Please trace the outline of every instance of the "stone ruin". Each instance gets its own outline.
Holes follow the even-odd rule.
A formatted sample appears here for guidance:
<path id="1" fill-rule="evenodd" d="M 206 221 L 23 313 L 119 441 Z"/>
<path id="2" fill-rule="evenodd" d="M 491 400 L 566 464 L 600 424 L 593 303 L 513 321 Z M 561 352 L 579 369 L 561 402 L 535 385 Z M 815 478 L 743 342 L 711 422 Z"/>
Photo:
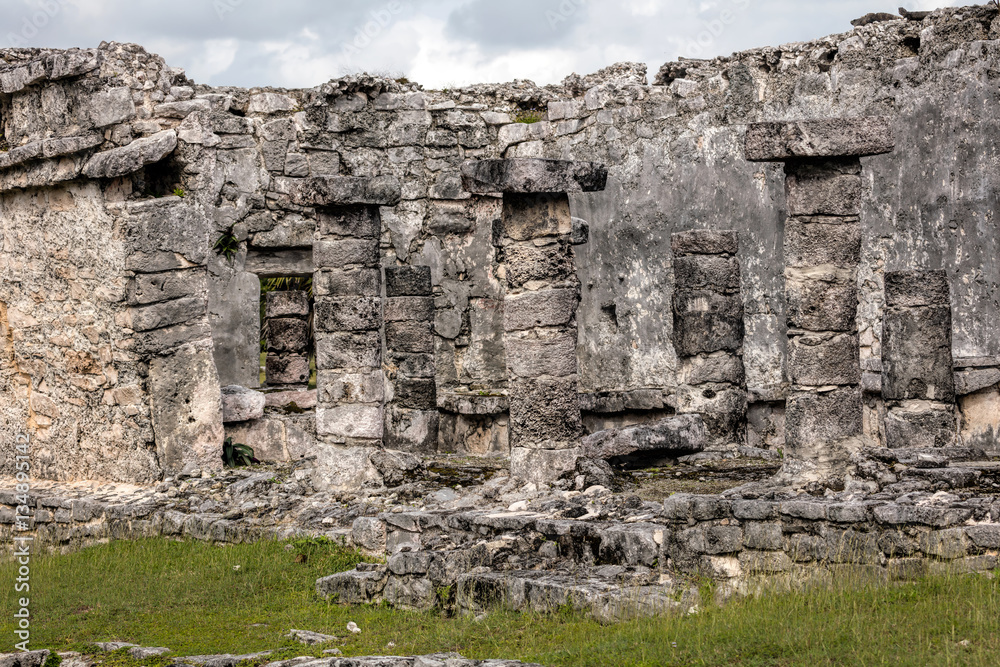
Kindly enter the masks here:
<path id="1" fill-rule="evenodd" d="M 516 506 L 509 518 L 326 514 L 353 543 L 407 560 L 321 585 L 345 598 L 427 602 L 427 567 L 461 552 L 434 583 L 500 562 L 488 548 L 464 548 L 481 537 L 519 531 L 554 537 L 552 559 L 687 571 L 788 571 L 794 563 L 822 561 L 861 534 L 863 563 L 889 568 L 900 548 L 907 558 L 979 558 L 969 569 L 996 562 L 999 509 L 989 497 L 1000 440 L 1000 235 L 997 231 L 996 72 L 1000 64 L 1000 12 L 988 5 L 885 18 L 821 40 L 665 64 L 649 85 L 643 65 L 623 64 L 544 88 L 525 81 L 432 92 L 404 80 L 352 75 L 306 90 L 214 88 L 199 85 L 138 46 L 106 42 L 94 50 L 0 50 L 0 217 L 4 224 L 0 262 L 0 448 L 3 474 L 13 475 L 15 435 L 31 434 L 33 475 L 64 484 L 83 480 L 157 486 L 146 515 L 117 515 L 113 499 L 62 495 L 48 516 L 56 543 L 103 535 L 184 534 L 222 541 L 246 537 L 221 518 L 176 517 L 163 496 L 171 484 L 222 473 L 223 439 L 250 445 L 259 460 L 294 466 L 296 483 L 318 494 L 372 493 L 413 480 L 427 455 L 509 460 L 510 483 L 532 488 L 521 500 L 509 488 L 477 496 L 483 510 Z M 719 496 L 670 498 L 655 511 L 642 503 L 559 518 L 524 518 L 524 505 L 546 489 L 579 496 L 609 460 L 637 465 L 689 456 L 781 459 L 778 477 Z M 465 583 L 469 607 L 500 584 L 481 572 Z M 536 543 L 507 551 L 507 567 L 528 571 Z M 300 287 L 261 295 L 261 285 L 277 278 Z M 579 534 L 580 516 L 611 523 Z"/>

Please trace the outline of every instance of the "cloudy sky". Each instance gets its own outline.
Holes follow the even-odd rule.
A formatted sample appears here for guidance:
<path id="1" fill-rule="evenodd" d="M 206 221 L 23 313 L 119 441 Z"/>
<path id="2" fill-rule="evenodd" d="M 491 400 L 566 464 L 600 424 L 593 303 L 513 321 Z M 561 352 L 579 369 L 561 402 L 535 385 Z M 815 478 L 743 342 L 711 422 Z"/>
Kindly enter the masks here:
<path id="1" fill-rule="evenodd" d="M 136 42 L 165 57 L 170 65 L 183 67 L 196 82 L 216 85 L 310 87 L 348 73 L 363 71 L 404 75 L 430 89 L 472 83 L 530 79 L 540 84 L 557 83 L 573 71 L 585 75 L 617 61 L 639 61 L 649 64 L 650 78 L 663 63 L 677 58 L 725 55 L 742 49 L 805 40 L 851 29 L 850 21 L 869 12 L 926 9 L 956 3 L 945 0 L 276 0 L 0 0 L 0 46 L 93 47 L 104 41 Z"/>

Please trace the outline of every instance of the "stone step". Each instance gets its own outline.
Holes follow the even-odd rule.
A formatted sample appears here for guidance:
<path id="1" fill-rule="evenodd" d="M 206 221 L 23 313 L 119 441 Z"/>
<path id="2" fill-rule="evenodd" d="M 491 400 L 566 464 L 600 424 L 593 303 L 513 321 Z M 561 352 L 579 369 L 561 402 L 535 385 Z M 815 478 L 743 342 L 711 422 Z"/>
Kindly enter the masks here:
<path id="1" fill-rule="evenodd" d="M 876 460 L 890 464 L 896 463 L 919 468 L 944 468 L 954 463 L 960 463 L 972 461 L 981 461 L 986 459 L 985 451 L 978 448 L 944 447 L 942 448 L 903 448 L 895 449 L 881 448 L 873 449 L 867 452 L 868 456 Z"/>
<path id="2" fill-rule="evenodd" d="M 912 468 L 903 472 L 903 478 L 921 479 L 936 483 L 945 483 L 952 489 L 959 489 L 977 487 L 982 476 L 982 471 L 974 468 L 962 467 L 950 467 L 946 468 Z"/>

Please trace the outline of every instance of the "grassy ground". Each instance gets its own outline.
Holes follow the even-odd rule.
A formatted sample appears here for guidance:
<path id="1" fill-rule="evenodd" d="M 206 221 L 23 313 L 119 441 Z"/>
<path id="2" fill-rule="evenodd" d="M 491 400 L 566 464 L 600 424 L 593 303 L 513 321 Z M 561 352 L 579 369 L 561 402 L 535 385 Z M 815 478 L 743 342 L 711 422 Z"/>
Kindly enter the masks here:
<path id="1" fill-rule="evenodd" d="M 765 596 L 705 610 L 697 615 L 644 620 L 604 626 L 571 613 L 546 616 L 497 613 L 478 622 L 471 618 L 447 618 L 437 613 L 404 613 L 381 607 L 340 607 L 317 599 L 313 588 L 316 577 L 352 567 L 359 555 L 331 546 L 299 546 L 290 550 L 282 543 L 220 547 L 203 544 L 152 540 L 132 543 L 117 542 L 65 556 L 33 556 L 31 573 L 32 649 L 82 650 L 91 642 L 116 640 L 172 648 L 176 655 L 287 649 L 286 655 L 319 655 L 324 646 L 307 649 L 283 637 L 291 627 L 341 636 L 336 644 L 347 655 L 406 655 L 454 651 L 473 658 L 515 658 L 551 665 L 915 665 L 1000 665 L 1000 583 L 990 576 L 942 577 L 887 589 L 857 587 Z M 0 652 L 13 650 L 14 563 L 0 563 L 0 585 L 7 590 L 0 600 Z M 352 620 L 364 631 L 352 636 L 344 628 Z"/>

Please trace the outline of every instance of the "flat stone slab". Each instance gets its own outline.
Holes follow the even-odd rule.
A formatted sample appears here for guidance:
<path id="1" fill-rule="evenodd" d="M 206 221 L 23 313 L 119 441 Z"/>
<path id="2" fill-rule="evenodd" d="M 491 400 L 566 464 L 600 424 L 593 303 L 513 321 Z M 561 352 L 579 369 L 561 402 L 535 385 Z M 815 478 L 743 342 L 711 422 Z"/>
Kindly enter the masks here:
<path id="1" fill-rule="evenodd" d="M 264 394 L 238 385 L 234 385 L 222 388 L 223 423 L 229 423 L 242 422 L 262 418 L 266 399 Z"/>
<path id="2" fill-rule="evenodd" d="M 323 176 L 304 179 L 292 189 L 291 196 L 293 203 L 303 206 L 379 205 L 384 206 L 393 206 L 399 203 L 401 196 L 401 184 L 395 177 L 383 176 L 369 178 L 337 176 Z"/>
<path id="3" fill-rule="evenodd" d="M 147 165 L 161 161 L 177 148 L 177 136 L 175 130 L 166 130 L 147 137 L 138 139 L 125 146 L 94 155 L 85 165 L 82 174 L 90 178 L 116 178 L 133 173 Z"/>
<path id="4" fill-rule="evenodd" d="M 594 459 L 605 459 L 632 454 L 637 452 L 658 450 L 701 451 L 705 447 L 707 439 L 707 430 L 701 416 L 692 414 L 672 417 L 654 423 L 601 431 L 584 438 L 582 445 L 584 457 Z"/>
<path id="5" fill-rule="evenodd" d="M 745 142 L 745 154 L 748 161 L 781 161 L 796 158 L 857 157 L 889 153 L 894 149 L 895 141 L 890 118 L 882 116 L 756 123 L 748 125 Z"/>
<path id="6" fill-rule="evenodd" d="M 608 172 L 604 165 L 590 162 L 527 158 L 505 160 L 500 159 L 465 162 L 461 168 L 463 186 L 467 191 L 476 194 L 511 193 L 574 193 L 602 191 L 606 187 Z"/>

